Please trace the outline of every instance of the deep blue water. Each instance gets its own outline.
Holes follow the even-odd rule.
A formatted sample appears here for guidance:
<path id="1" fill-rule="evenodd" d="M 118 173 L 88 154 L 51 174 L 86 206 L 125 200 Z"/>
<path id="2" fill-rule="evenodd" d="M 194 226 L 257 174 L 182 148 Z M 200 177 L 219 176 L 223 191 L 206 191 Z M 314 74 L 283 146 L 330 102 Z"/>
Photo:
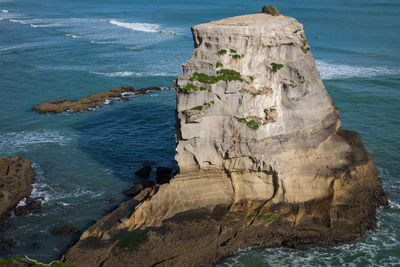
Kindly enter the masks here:
<path id="1" fill-rule="evenodd" d="M 60 98 L 74 99 L 125 85 L 131 85 L 137 88 L 152 86 L 170 87 L 177 74 L 181 73 L 181 64 L 191 57 L 193 45 L 190 29 L 192 25 L 226 17 L 257 12 L 264 3 L 256 0 L 242 1 L 198 1 L 194 2 L 179 0 L 164 1 L 148 0 L 87 1 L 67 0 L 0 0 L 0 157 L 17 155 L 32 161 L 36 171 L 34 196 L 45 196 L 43 212 L 22 217 L 10 217 L 12 227 L 4 237 L 16 239 L 17 245 L 10 254 L 1 256 L 26 255 L 46 261 L 55 260 L 75 237 L 54 237 L 48 232 L 57 225 L 70 224 L 83 229 L 106 214 L 114 206 L 105 200 L 113 198 L 120 202 L 123 198 L 122 191 L 137 180 L 132 173 L 146 162 L 150 162 L 155 166 L 174 166 L 175 98 L 174 92 L 168 90 L 134 98 L 126 102 L 103 106 L 92 112 L 40 115 L 30 110 L 37 103 Z M 379 226 L 358 243 L 327 249 L 294 250 L 283 248 L 246 250 L 223 262 L 220 266 L 278 266 L 282 265 L 331 266 L 337 265 L 354 266 L 394 266 L 400 264 L 400 169 L 399 165 L 400 149 L 400 4 L 399 0 L 311 1 L 273 1 L 267 3 L 277 6 L 283 14 L 297 18 L 303 24 L 322 78 L 334 102 L 341 110 L 343 127 L 360 132 L 367 149 L 374 157 L 390 201 L 390 207 L 378 210 Z M 34 251 L 29 247 L 36 241 L 42 246 Z"/>

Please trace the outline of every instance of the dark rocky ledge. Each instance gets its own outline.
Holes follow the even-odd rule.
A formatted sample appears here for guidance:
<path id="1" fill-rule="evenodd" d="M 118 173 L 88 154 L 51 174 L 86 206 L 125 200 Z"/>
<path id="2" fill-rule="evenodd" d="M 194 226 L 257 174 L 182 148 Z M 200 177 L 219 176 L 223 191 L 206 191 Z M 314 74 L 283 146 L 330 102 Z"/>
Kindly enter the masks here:
<path id="1" fill-rule="evenodd" d="M 34 171 L 29 160 L 23 160 L 18 157 L 8 157 L 0 159 L 0 221 L 1 217 L 8 216 L 10 213 L 22 199 L 27 198 L 30 196 L 32 188 L 32 184 L 34 181 Z"/>
<path id="2" fill-rule="evenodd" d="M 73 111 L 78 112 L 83 111 L 87 111 L 95 108 L 110 101 L 124 101 L 128 100 L 131 96 L 141 95 L 145 94 L 151 91 L 156 91 L 163 90 L 159 87 L 152 87 L 144 88 L 137 90 L 130 86 L 124 86 L 120 88 L 113 88 L 106 92 L 99 93 L 91 95 L 87 97 L 81 98 L 77 101 L 61 99 L 47 102 L 37 105 L 32 110 L 42 113 L 60 113 L 68 111 Z"/>

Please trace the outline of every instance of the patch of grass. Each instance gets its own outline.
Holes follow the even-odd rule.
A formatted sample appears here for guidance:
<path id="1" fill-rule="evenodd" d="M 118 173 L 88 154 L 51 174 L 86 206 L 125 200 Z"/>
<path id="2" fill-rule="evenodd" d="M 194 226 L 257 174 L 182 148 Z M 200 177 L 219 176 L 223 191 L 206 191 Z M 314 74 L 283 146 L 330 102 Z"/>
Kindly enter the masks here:
<path id="1" fill-rule="evenodd" d="M 255 130 L 256 130 L 258 129 L 260 125 L 259 124 L 258 122 L 254 120 L 251 120 L 249 121 L 245 124 L 248 124 L 246 125 Z"/>
<path id="2" fill-rule="evenodd" d="M 184 87 L 180 89 L 184 92 L 190 92 L 191 90 L 196 91 L 198 91 L 198 87 L 191 83 L 189 83 Z"/>
<path id="3" fill-rule="evenodd" d="M 241 57 L 242 56 L 238 54 L 234 54 L 232 57 L 235 59 L 240 59 Z"/>
<path id="4" fill-rule="evenodd" d="M 280 14 L 277 8 L 271 5 L 265 5 L 264 7 L 263 5 L 262 12 L 268 14 L 269 14 L 273 16 L 277 16 L 280 15 Z"/>
<path id="5" fill-rule="evenodd" d="M 204 87 L 200 87 L 200 91 L 204 91 L 208 89 Z"/>
<path id="6" fill-rule="evenodd" d="M 237 51 L 233 49 L 230 49 L 230 52 L 233 53 L 237 53 Z"/>
<path id="7" fill-rule="evenodd" d="M 203 106 L 196 106 L 190 109 L 193 110 L 197 110 L 201 111 L 203 108 Z"/>
<path id="8" fill-rule="evenodd" d="M 216 65 L 217 68 L 222 67 L 223 67 L 223 64 L 221 62 L 217 62 Z"/>
<path id="9" fill-rule="evenodd" d="M 202 83 L 209 84 L 214 84 L 221 80 L 228 81 L 243 81 L 243 79 L 240 74 L 240 73 L 234 70 L 228 69 L 222 69 L 215 72 L 219 75 L 215 76 L 211 76 L 204 73 L 201 73 L 195 72 L 190 79 L 190 81 L 198 81 Z"/>
<path id="10" fill-rule="evenodd" d="M 147 238 L 146 232 L 137 230 L 135 231 L 129 232 L 124 235 L 118 242 L 116 245 L 118 249 L 123 250 L 133 250 L 137 251 L 139 247 Z"/>
<path id="11" fill-rule="evenodd" d="M 227 50 L 223 49 L 221 51 L 220 49 L 217 53 L 220 55 L 225 55 L 227 52 Z"/>
<path id="12" fill-rule="evenodd" d="M 217 76 L 218 80 L 233 81 L 243 81 L 243 78 L 242 78 L 240 73 L 234 70 L 228 69 L 222 69 L 216 72 L 220 76 Z"/>
<path id="13" fill-rule="evenodd" d="M 276 72 L 282 68 L 283 68 L 283 64 L 279 64 L 279 63 L 272 62 L 271 65 L 273 72 Z"/>
<path id="14" fill-rule="evenodd" d="M 254 130 L 257 130 L 258 129 L 260 125 L 259 122 L 253 119 L 249 120 L 249 122 L 246 118 L 240 117 L 238 117 L 234 116 L 235 120 L 236 119 L 240 122 L 246 124 L 246 125 Z"/>
<path id="15" fill-rule="evenodd" d="M 195 72 L 190 79 L 191 81 L 195 81 L 196 80 L 203 83 L 210 84 L 215 84 L 218 80 L 216 76 L 210 76 L 204 73 Z"/>
<path id="16" fill-rule="evenodd" d="M 254 77 L 252 76 L 248 76 L 251 81 L 254 81 Z"/>
<path id="17" fill-rule="evenodd" d="M 268 221 L 272 221 L 277 219 L 278 217 L 274 214 L 258 214 L 257 216 L 255 215 L 250 215 L 246 218 L 251 221 L 252 220 L 255 218 L 255 219 L 259 220 Z"/>
<path id="18" fill-rule="evenodd" d="M 258 91 L 257 92 L 253 92 L 250 94 L 254 97 L 261 94 L 262 93 Z"/>

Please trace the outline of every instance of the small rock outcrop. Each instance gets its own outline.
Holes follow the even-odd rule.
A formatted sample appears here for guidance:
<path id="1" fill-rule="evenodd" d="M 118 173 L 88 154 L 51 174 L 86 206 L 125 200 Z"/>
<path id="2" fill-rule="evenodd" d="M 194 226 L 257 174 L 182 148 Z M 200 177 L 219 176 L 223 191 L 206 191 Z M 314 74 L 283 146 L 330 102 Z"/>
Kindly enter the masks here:
<path id="1" fill-rule="evenodd" d="M 105 104 L 114 100 L 125 101 L 129 99 L 129 97 L 145 94 L 151 91 L 163 90 L 159 87 L 152 87 L 144 88 L 137 90 L 130 86 L 124 86 L 120 88 L 113 88 L 106 92 L 99 93 L 91 95 L 87 97 L 81 98 L 77 101 L 61 99 L 47 102 L 37 105 L 32 110 L 42 113 L 60 113 L 68 111 L 76 111 L 74 112 L 87 111 L 95 108 L 100 105 Z"/>
<path id="2" fill-rule="evenodd" d="M 14 209 L 21 200 L 30 196 L 32 188 L 32 184 L 34 181 L 34 171 L 29 160 L 23 160 L 19 157 L 8 157 L 0 159 L 0 221 L 1 217 L 8 216 L 10 212 Z"/>
<path id="3" fill-rule="evenodd" d="M 283 245 L 293 247 L 331 246 L 360 240 L 366 231 L 376 226 L 376 207 L 388 204 L 372 157 L 365 149 L 358 133 L 340 128 L 339 110 L 335 107 L 320 78 L 301 24 L 289 17 L 260 13 L 224 19 L 192 27 L 195 44 L 191 59 L 183 64 L 183 75 L 179 75 L 174 86 L 177 94 L 176 125 L 176 158 L 180 171 L 169 183 L 145 189 L 84 232 L 79 241 L 63 257 L 63 261 L 81 266 L 210 266 L 244 248 Z"/>

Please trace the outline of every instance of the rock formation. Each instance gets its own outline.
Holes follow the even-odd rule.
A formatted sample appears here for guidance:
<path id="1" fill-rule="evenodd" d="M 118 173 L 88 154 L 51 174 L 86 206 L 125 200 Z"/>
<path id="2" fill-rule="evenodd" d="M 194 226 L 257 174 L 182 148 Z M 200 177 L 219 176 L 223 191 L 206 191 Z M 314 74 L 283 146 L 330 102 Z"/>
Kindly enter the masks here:
<path id="1" fill-rule="evenodd" d="M 284 245 L 294 247 L 329 246 L 360 240 L 366 230 L 374 228 L 376 207 L 387 203 L 372 157 L 366 151 L 358 133 L 340 129 L 339 112 L 323 86 L 301 24 L 292 18 L 259 13 L 220 20 L 192 27 L 195 45 L 191 60 L 183 64 L 183 75 L 178 76 L 175 86 L 177 95 L 176 126 L 176 158 L 180 172 L 167 184 L 147 188 L 83 233 L 80 240 L 63 256 L 63 261 L 81 266 L 209 266 L 245 247 L 279 246 Z"/>
<path id="2" fill-rule="evenodd" d="M 68 111 L 87 111 L 95 108 L 100 105 L 108 103 L 114 100 L 125 101 L 129 99 L 129 97 L 145 94 L 151 91 L 163 90 L 159 87 L 152 87 L 144 88 L 137 90 L 130 86 L 123 86 L 120 88 L 113 88 L 106 92 L 99 93 L 91 95 L 87 97 L 81 98 L 77 101 L 61 99 L 47 102 L 37 105 L 32 110 L 42 113 L 60 113 Z"/>
<path id="3" fill-rule="evenodd" d="M 29 160 L 23 160 L 18 157 L 8 157 L 6 158 L 1 158 L 0 161 L 0 218 L 8 215 L 10 212 L 21 200 L 30 196 L 32 188 L 32 184 L 34 181 L 34 171 Z"/>

